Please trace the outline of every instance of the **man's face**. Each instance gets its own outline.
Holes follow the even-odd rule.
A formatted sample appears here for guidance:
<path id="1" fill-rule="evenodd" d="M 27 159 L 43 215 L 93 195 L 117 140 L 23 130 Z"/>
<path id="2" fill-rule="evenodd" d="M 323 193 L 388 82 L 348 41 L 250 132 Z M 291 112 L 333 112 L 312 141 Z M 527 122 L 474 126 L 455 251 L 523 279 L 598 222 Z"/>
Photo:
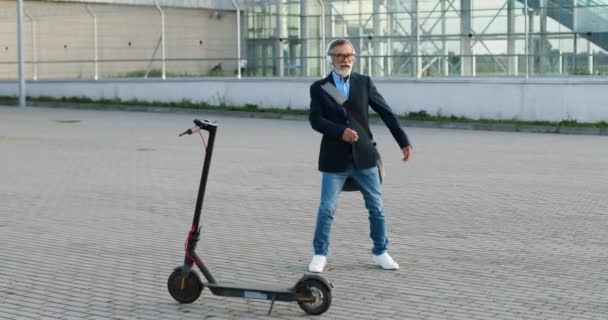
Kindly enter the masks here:
<path id="1" fill-rule="evenodd" d="M 343 44 L 335 47 L 331 50 L 332 64 L 334 71 L 342 77 L 347 77 L 351 73 L 353 65 L 355 60 L 355 56 L 353 50 L 351 46 L 347 44 Z"/>

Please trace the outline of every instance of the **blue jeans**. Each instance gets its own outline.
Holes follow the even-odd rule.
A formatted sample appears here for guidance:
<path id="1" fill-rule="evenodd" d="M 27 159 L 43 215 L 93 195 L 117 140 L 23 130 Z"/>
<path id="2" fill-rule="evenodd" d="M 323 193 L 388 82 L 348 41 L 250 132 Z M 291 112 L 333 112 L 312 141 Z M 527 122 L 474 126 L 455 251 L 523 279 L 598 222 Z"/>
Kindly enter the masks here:
<path id="1" fill-rule="evenodd" d="M 365 201 L 365 205 L 369 213 L 368 217 L 370 225 L 370 236 L 373 241 L 372 254 L 379 255 L 387 251 L 388 241 L 386 234 L 385 217 L 384 216 L 380 181 L 377 167 L 360 170 L 356 170 L 351 165 L 345 172 L 335 173 L 322 172 L 322 178 L 321 199 L 317 217 L 316 226 L 313 243 L 315 255 L 327 255 L 328 251 L 331 226 L 336 209 L 339 195 L 346 180 L 349 176 L 355 179 L 359 185 Z"/>

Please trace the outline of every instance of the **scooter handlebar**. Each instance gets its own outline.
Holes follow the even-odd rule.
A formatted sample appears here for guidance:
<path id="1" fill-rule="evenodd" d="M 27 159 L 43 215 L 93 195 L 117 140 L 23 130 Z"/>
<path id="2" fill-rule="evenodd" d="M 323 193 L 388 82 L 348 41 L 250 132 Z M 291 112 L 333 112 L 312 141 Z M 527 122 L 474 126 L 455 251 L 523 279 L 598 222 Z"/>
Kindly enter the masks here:
<path id="1" fill-rule="evenodd" d="M 186 135 L 191 135 L 193 133 L 197 130 L 198 130 L 198 127 L 192 127 L 194 128 L 190 128 L 183 132 L 178 135 L 178 136 L 182 137 L 181 136 L 188 134 Z"/>
<path id="2" fill-rule="evenodd" d="M 215 131 L 217 127 L 217 123 L 216 125 L 214 120 L 212 123 L 211 121 L 205 119 L 201 120 L 197 119 L 194 119 L 193 121 L 195 125 L 199 128 L 203 130 L 210 131 Z"/>
<path id="3" fill-rule="evenodd" d="M 204 130 L 209 132 L 213 132 L 217 129 L 217 125 L 215 123 L 208 120 L 202 119 L 204 120 L 194 119 L 193 121 L 195 125 L 194 127 L 188 129 L 180 134 L 178 135 L 180 136 L 187 135 L 185 134 L 190 135 L 195 132 L 199 130 Z"/>

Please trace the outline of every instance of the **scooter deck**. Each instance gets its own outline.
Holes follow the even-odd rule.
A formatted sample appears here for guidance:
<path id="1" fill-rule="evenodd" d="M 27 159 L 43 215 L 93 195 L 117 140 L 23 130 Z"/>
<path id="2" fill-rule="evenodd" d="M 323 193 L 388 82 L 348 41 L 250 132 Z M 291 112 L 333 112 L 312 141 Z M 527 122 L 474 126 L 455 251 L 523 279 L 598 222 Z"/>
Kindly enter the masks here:
<path id="1" fill-rule="evenodd" d="M 293 287 L 287 287 L 283 285 L 276 284 L 272 284 L 249 282 L 224 282 L 210 283 L 205 283 L 204 286 L 211 288 L 215 288 L 236 289 L 252 291 L 260 291 L 276 293 L 288 293 L 293 292 Z"/>
<path id="2" fill-rule="evenodd" d="M 217 282 L 215 283 L 204 283 L 204 286 L 208 288 L 216 295 L 238 297 L 267 300 L 289 301 L 295 299 L 293 287 L 287 287 L 283 285 L 248 282 Z"/>

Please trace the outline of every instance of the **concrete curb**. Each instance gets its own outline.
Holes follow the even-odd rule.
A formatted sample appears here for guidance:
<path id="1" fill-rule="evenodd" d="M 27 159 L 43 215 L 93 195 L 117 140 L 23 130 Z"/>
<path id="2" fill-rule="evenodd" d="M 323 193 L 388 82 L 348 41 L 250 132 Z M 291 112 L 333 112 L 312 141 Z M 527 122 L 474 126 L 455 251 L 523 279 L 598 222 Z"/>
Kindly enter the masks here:
<path id="1" fill-rule="evenodd" d="M 136 111 L 141 112 L 177 113 L 206 114 L 251 118 L 276 119 L 304 121 L 308 119 L 307 115 L 286 114 L 270 112 L 240 111 L 165 107 L 143 106 L 117 105 L 59 102 L 42 102 L 30 101 L 27 106 L 36 107 L 58 108 L 67 109 L 104 110 Z M 436 128 L 449 129 L 493 131 L 510 132 L 544 133 L 578 135 L 589 135 L 608 136 L 608 128 L 572 127 L 508 124 L 471 123 L 453 122 L 431 121 L 402 120 L 401 122 L 408 127 Z M 381 122 L 380 118 L 372 118 L 369 122 L 374 123 Z"/>

